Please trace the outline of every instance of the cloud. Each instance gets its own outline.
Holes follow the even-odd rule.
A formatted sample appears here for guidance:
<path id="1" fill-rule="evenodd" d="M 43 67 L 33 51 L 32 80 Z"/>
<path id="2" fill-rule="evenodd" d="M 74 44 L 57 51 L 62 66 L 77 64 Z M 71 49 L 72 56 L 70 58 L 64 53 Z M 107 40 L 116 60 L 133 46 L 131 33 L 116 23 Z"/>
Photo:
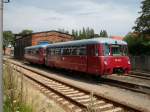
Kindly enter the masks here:
<path id="1" fill-rule="evenodd" d="M 35 31 L 40 31 L 51 30 L 55 29 L 56 30 L 59 28 L 64 28 L 71 31 L 71 29 L 82 29 L 83 25 L 85 27 L 90 27 L 94 28 L 97 33 L 102 29 L 106 29 L 110 35 L 124 35 L 128 33 L 131 29 L 134 24 L 134 22 L 138 15 L 137 14 L 138 10 L 133 9 L 132 11 L 133 7 L 131 8 L 123 4 L 118 5 L 117 3 L 111 2 L 106 2 L 98 3 L 97 0 L 79 0 L 81 1 L 68 0 L 60 1 L 56 0 L 55 2 L 58 2 L 58 4 L 55 3 L 55 8 L 54 5 L 54 0 L 52 5 L 50 1 L 44 4 L 44 3 L 40 5 L 39 3 L 37 4 L 31 3 L 33 4 L 28 5 L 27 6 L 28 2 L 23 4 L 19 3 L 15 3 L 11 5 L 6 7 L 4 11 L 4 30 L 11 30 L 17 33 L 24 29 L 32 29 Z"/>
<path id="2" fill-rule="evenodd" d="M 35 7 L 27 7 L 21 6 L 19 11 L 18 8 L 13 8 L 12 12 L 8 12 L 4 14 L 4 29 L 12 29 L 16 32 L 18 31 L 26 28 L 36 30 L 34 31 L 42 30 L 55 29 L 60 27 L 64 27 L 65 24 L 66 26 L 66 22 L 67 20 L 69 25 L 73 24 L 73 22 L 70 22 L 68 21 L 70 17 L 69 16 L 58 13 L 52 10 L 48 10 L 42 9 Z"/>

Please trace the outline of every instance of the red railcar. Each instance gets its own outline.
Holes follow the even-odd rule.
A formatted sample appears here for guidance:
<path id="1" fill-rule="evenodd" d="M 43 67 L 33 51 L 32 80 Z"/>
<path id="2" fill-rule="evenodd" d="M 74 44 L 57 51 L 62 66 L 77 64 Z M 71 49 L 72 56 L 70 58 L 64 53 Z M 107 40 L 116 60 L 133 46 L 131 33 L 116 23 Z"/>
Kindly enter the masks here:
<path id="1" fill-rule="evenodd" d="M 45 64 L 45 57 L 46 53 L 45 55 L 46 51 L 45 53 L 46 47 L 48 45 L 37 45 L 35 46 L 30 46 L 25 48 L 25 52 L 24 56 L 25 60 L 26 60 L 31 63 L 38 64 Z"/>
<path id="2" fill-rule="evenodd" d="M 74 70 L 87 73 L 98 75 L 103 75 L 110 74 L 118 72 L 122 72 L 127 73 L 130 71 L 131 67 L 129 58 L 127 55 L 127 43 L 123 41 L 119 40 L 115 40 L 108 38 L 94 38 L 92 39 L 80 40 L 74 41 L 64 42 L 52 44 L 47 46 L 46 53 L 45 63 L 47 66 L 54 67 L 63 68 L 71 70 Z"/>

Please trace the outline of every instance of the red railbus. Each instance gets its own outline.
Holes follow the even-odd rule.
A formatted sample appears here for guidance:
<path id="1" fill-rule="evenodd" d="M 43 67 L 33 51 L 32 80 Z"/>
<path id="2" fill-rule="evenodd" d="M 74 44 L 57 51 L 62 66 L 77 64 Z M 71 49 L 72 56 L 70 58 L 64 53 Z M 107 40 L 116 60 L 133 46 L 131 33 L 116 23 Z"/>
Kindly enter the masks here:
<path id="1" fill-rule="evenodd" d="M 25 52 L 24 57 L 25 60 L 31 63 L 38 64 L 45 64 L 45 59 L 46 51 L 45 53 L 46 47 L 48 45 L 38 45 L 34 46 L 30 46 L 25 48 Z"/>
<path id="2" fill-rule="evenodd" d="M 127 73 L 130 71 L 131 67 L 129 58 L 127 54 L 128 50 L 127 49 L 127 43 L 123 41 L 119 40 L 115 40 L 110 38 L 95 38 L 91 39 L 79 40 L 74 41 L 62 42 L 48 45 L 46 49 L 46 52 L 45 63 L 47 66 L 54 67 L 62 68 L 72 70 L 88 73 L 98 75 L 105 75 L 112 74 L 118 72 L 122 72 Z"/>

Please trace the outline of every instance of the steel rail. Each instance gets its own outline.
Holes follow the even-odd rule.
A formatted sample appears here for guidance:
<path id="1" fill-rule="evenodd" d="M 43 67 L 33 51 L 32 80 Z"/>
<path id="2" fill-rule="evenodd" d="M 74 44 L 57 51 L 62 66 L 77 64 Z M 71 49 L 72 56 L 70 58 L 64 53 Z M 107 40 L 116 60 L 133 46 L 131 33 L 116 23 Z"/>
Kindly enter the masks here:
<path id="1" fill-rule="evenodd" d="M 105 78 L 101 78 L 100 81 L 100 83 L 108 84 L 114 86 L 125 89 L 140 93 L 150 95 L 150 87 L 142 85 L 140 85 L 132 83 L 120 81 L 116 79 L 117 80 L 113 79 Z"/>
<path id="2" fill-rule="evenodd" d="M 150 73 L 146 73 L 134 71 L 131 71 L 129 75 L 131 77 L 140 78 L 141 79 L 150 80 Z"/>

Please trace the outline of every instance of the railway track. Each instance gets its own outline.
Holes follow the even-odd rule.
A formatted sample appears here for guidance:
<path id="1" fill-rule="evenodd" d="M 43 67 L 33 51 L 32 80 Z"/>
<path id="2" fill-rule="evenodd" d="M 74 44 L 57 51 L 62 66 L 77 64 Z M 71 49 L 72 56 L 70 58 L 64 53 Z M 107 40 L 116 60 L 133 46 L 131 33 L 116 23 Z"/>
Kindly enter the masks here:
<path id="1" fill-rule="evenodd" d="M 84 90 L 80 88 L 76 87 L 73 86 L 64 82 L 45 76 L 31 69 L 25 67 L 25 66 L 14 63 L 11 63 L 13 68 L 19 72 L 20 72 L 27 78 L 31 80 L 39 87 L 42 92 L 49 96 L 50 96 L 55 99 L 55 101 L 62 105 L 64 107 L 68 109 L 65 109 L 69 112 L 71 111 L 74 112 L 83 112 L 87 111 L 92 112 L 131 112 L 138 112 L 139 110 L 139 109 L 128 106 L 115 102 L 110 99 L 107 99 L 100 96 L 94 93 L 92 93 L 89 91 Z"/>
<path id="2" fill-rule="evenodd" d="M 150 95 L 150 87 L 148 86 L 138 84 L 126 82 L 127 81 L 121 81 L 116 79 L 104 78 L 103 77 L 100 79 L 100 83 L 109 84 L 109 85 L 121 88 L 129 90 L 136 92 L 145 94 Z"/>
<path id="3" fill-rule="evenodd" d="M 150 73 L 146 73 L 135 71 L 131 71 L 129 75 L 131 77 L 140 78 L 141 79 L 150 80 Z"/>

